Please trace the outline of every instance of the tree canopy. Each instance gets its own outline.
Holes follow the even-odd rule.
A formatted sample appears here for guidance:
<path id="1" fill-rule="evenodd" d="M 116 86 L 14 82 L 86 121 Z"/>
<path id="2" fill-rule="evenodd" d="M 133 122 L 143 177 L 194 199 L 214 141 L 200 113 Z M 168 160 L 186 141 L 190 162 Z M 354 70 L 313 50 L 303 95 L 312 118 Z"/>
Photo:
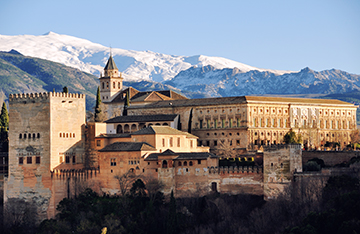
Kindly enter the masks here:
<path id="1" fill-rule="evenodd" d="M 7 109 L 6 104 L 4 101 L 3 104 L 1 111 L 0 118 L 0 123 L 1 131 L 4 132 L 8 131 L 9 123 L 9 118 Z"/>

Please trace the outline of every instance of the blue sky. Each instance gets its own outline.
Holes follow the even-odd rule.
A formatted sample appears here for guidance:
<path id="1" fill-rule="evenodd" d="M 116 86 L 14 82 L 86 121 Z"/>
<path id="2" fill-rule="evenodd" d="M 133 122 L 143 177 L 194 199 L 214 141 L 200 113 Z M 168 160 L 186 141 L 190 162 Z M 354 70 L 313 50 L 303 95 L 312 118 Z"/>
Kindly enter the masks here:
<path id="1" fill-rule="evenodd" d="M 115 48 L 138 50 L 150 50 L 156 52 L 175 55 L 203 55 L 223 57 L 261 68 L 284 70 L 300 70 L 306 66 L 317 71 L 334 68 L 343 70 L 351 73 L 360 74 L 360 0 L 324 0 L 280 1 L 276 0 L 268 1 L 255 0 L 247 1 L 233 1 L 191 0 L 174 1 L 108 0 L 103 1 L 85 0 L 60 0 L 0 0 L 0 35 L 19 35 L 23 34 L 40 35 L 51 31 L 78 37 Z"/>

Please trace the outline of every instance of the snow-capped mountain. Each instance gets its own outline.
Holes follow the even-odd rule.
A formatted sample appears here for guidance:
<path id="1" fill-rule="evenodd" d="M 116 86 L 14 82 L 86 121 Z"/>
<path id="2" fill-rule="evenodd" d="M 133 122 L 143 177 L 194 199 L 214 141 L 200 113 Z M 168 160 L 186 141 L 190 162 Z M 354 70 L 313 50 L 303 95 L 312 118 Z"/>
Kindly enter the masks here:
<path id="1" fill-rule="evenodd" d="M 259 94 L 323 94 L 344 93 L 354 91 L 360 91 L 360 75 L 351 74 L 343 71 L 333 69 L 319 72 L 314 71 L 309 68 L 305 68 L 298 72 L 288 73 L 280 75 L 267 71 L 252 70 L 247 72 L 243 72 L 236 68 L 232 69 L 228 68 L 222 69 L 217 69 L 211 66 L 205 66 L 200 68 L 193 67 L 187 70 L 181 72 L 171 80 L 163 82 L 179 89 L 191 92 L 196 92 L 209 94 L 213 97 L 233 96 L 237 96 Z"/>
<path id="2" fill-rule="evenodd" d="M 0 35 L 0 51 L 9 51 L 13 49 L 26 56 L 36 57 L 64 64 L 68 66 L 77 68 L 83 71 L 97 75 L 102 71 L 110 53 L 110 48 L 87 40 L 78 38 L 71 36 L 57 34 L 53 32 L 46 33 L 48 34 L 38 36 L 28 35 L 22 35 L 12 36 Z M 160 82 L 170 80 L 180 72 L 188 69 L 192 67 L 202 67 L 210 65 L 216 69 L 235 68 L 241 72 L 246 72 L 254 70 L 264 72 L 270 72 L 279 75 L 292 72 L 290 71 L 281 71 L 277 70 L 261 69 L 244 64 L 224 58 L 199 55 L 195 56 L 179 56 L 163 54 L 150 51 L 137 51 L 112 48 L 111 53 L 120 71 L 123 72 L 125 80 L 150 80 Z"/>

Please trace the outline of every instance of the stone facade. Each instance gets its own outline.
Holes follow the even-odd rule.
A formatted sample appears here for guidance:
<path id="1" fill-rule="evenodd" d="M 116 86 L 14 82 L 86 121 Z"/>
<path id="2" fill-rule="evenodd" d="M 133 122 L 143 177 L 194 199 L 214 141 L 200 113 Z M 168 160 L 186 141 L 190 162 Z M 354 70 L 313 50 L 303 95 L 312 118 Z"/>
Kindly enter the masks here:
<path id="1" fill-rule="evenodd" d="M 9 172 L 4 184 L 4 202 L 16 197 L 37 204 L 40 219 L 54 217 L 57 205 L 64 197 L 71 197 L 79 193 L 83 187 L 88 186 L 99 192 L 110 194 L 118 194 L 122 192 L 119 178 L 128 174 L 133 178 L 142 178 L 146 183 L 152 180 L 158 180 L 163 186 L 162 191 L 166 194 L 173 192 L 178 197 L 185 196 L 204 195 L 214 192 L 233 194 L 246 193 L 262 195 L 270 199 L 283 191 L 292 182 L 293 174 L 302 172 L 302 151 L 300 145 L 282 146 L 283 137 L 290 129 L 303 136 L 305 146 L 311 148 L 321 148 L 326 141 L 339 141 L 343 146 L 350 141 L 350 133 L 356 129 L 356 105 L 334 100 L 257 97 L 248 96 L 220 98 L 188 99 L 172 91 L 140 92 L 132 88 L 122 89 L 122 80 L 114 63 L 110 58 L 100 82 L 102 97 L 110 117 L 116 117 L 102 123 L 85 123 L 85 95 L 61 93 L 18 94 L 9 96 Z M 236 150 L 233 156 L 239 161 L 250 157 L 253 165 L 238 164 L 231 166 L 220 166 L 221 159 L 210 151 L 222 147 Z M 128 116 L 114 116 L 126 112 Z M 130 101 L 130 106 L 124 104 L 126 100 Z"/>
<path id="2" fill-rule="evenodd" d="M 29 201 L 37 202 L 38 212 L 41 218 L 49 217 L 54 215 L 55 208 L 59 200 L 56 200 L 56 192 L 51 176 L 51 172 L 62 165 L 63 162 L 71 163 L 73 168 L 82 167 L 83 161 L 83 149 L 82 145 L 83 133 L 82 128 L 85 124 L 85 95 L 59 93 L 37 93 L 33 94 L 28 94 L 10 95 L 9 100 L 9 114 L 10 118 L 9 125 L 9 169 L 8 176 L 5 180 L 5 191 L 4 198 L 5 202 L 11 198 L 19 198 Z M 47 210 L 51 210 L 50 214 Z"/>

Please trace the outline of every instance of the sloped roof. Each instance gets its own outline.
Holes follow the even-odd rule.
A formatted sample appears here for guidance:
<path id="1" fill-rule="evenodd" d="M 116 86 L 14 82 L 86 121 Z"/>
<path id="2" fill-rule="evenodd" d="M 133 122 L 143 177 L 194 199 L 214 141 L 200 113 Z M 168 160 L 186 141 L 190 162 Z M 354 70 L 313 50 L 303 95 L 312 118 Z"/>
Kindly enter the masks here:
<path id="1" fill-rule="evenodd" d="M 178 152 L 180 153 L 172 152 L 171 154 L 167 153 L 168 150 L 162 153 L 152 153 L 147 156 L 144 160 L 145 161 L 157 161 L 159 156 L 176 155 L 178 156 L 173 160 L 194 160 L 212 158 L 218 158 L 220 157 L 216 155 L 211 153 L 205 152 Z"/>
<path id="2" fill-rule="evenodd" d="M 107 152 L 132 151 L 148 151 L 155 150 L 155 148 L 149 144 L 145 142 L 116 142 L 114 143 L 106 146 L 102 149 L 98 151 L 103 152 Z"/>
<path id="3" fill-rule="evenodd" d="M 118 134 L 101 134 L 95 137 L 98 138 L 130 138 L 131 136 L 131 134 L 129 133 L 122 133 Z"/>
<path id="4" fill-rule="evenodd" d="M 142 108 L 155 108 L 174 107 L 197 106 L 220 105 L 248 103 L 264 103 L 289 104 L 304 104 L 309 105 L 313 104 L 318 105 L 336 105 L 349 106 L 356 107 L 352 104 L 347 102 L 331 99 L 321 99 L 299 98 L 276 97 L 254 96 L 238 96 L 236 97 L 230 97 L 208 98 L 194 99 L 172 100 L 168 100 L 153 102 L 149 104 L 141 106 L 131 106 L 128 108 L 135 108 L 133 109 Z"/>
<path id="5" fill-rule="evenodd" d="M 118 70 L 118 69 L 111 55 L 110 56 L 104 69 L 105 70 L 114 70 L 114 69 Z"/>
<path id="6" fill-rule="evenodd" d="M 168 126 L 149 126 L 133 133 L 131 134 L 134 135 L 150 135 L 154 134 L 171 135 L 185 135 L 189 138 L 198 138 L 198 137 L 187 132 L 185 132 L 172 128 Z"/>
<path id="7" fill-rule="evenodd" d="M 160 115 L 138 115 L 118 116 L 105 121 L 105 123 L 120 123 L 139 122 L 145 122 L 164 121 L 174 121 L 177 115 L 175 114 L 167 115 L 164 114 Z"/>
<path id="8" fill-rule="evenodd" d="M 151 91 L 149 91 L 141 92 L 131 87 L 128 88 L 123 90 L 119 92 L 115 98 L 111 101 L 113 103 L 122 102 L 124 101 L 123 94 L 129 91 L 130 101 L 131 102 L 143 102 L 147 101 L 151 102 L 165 100 L 170 100 L 187 99 L 186 97 L 171 90 Z"/>

